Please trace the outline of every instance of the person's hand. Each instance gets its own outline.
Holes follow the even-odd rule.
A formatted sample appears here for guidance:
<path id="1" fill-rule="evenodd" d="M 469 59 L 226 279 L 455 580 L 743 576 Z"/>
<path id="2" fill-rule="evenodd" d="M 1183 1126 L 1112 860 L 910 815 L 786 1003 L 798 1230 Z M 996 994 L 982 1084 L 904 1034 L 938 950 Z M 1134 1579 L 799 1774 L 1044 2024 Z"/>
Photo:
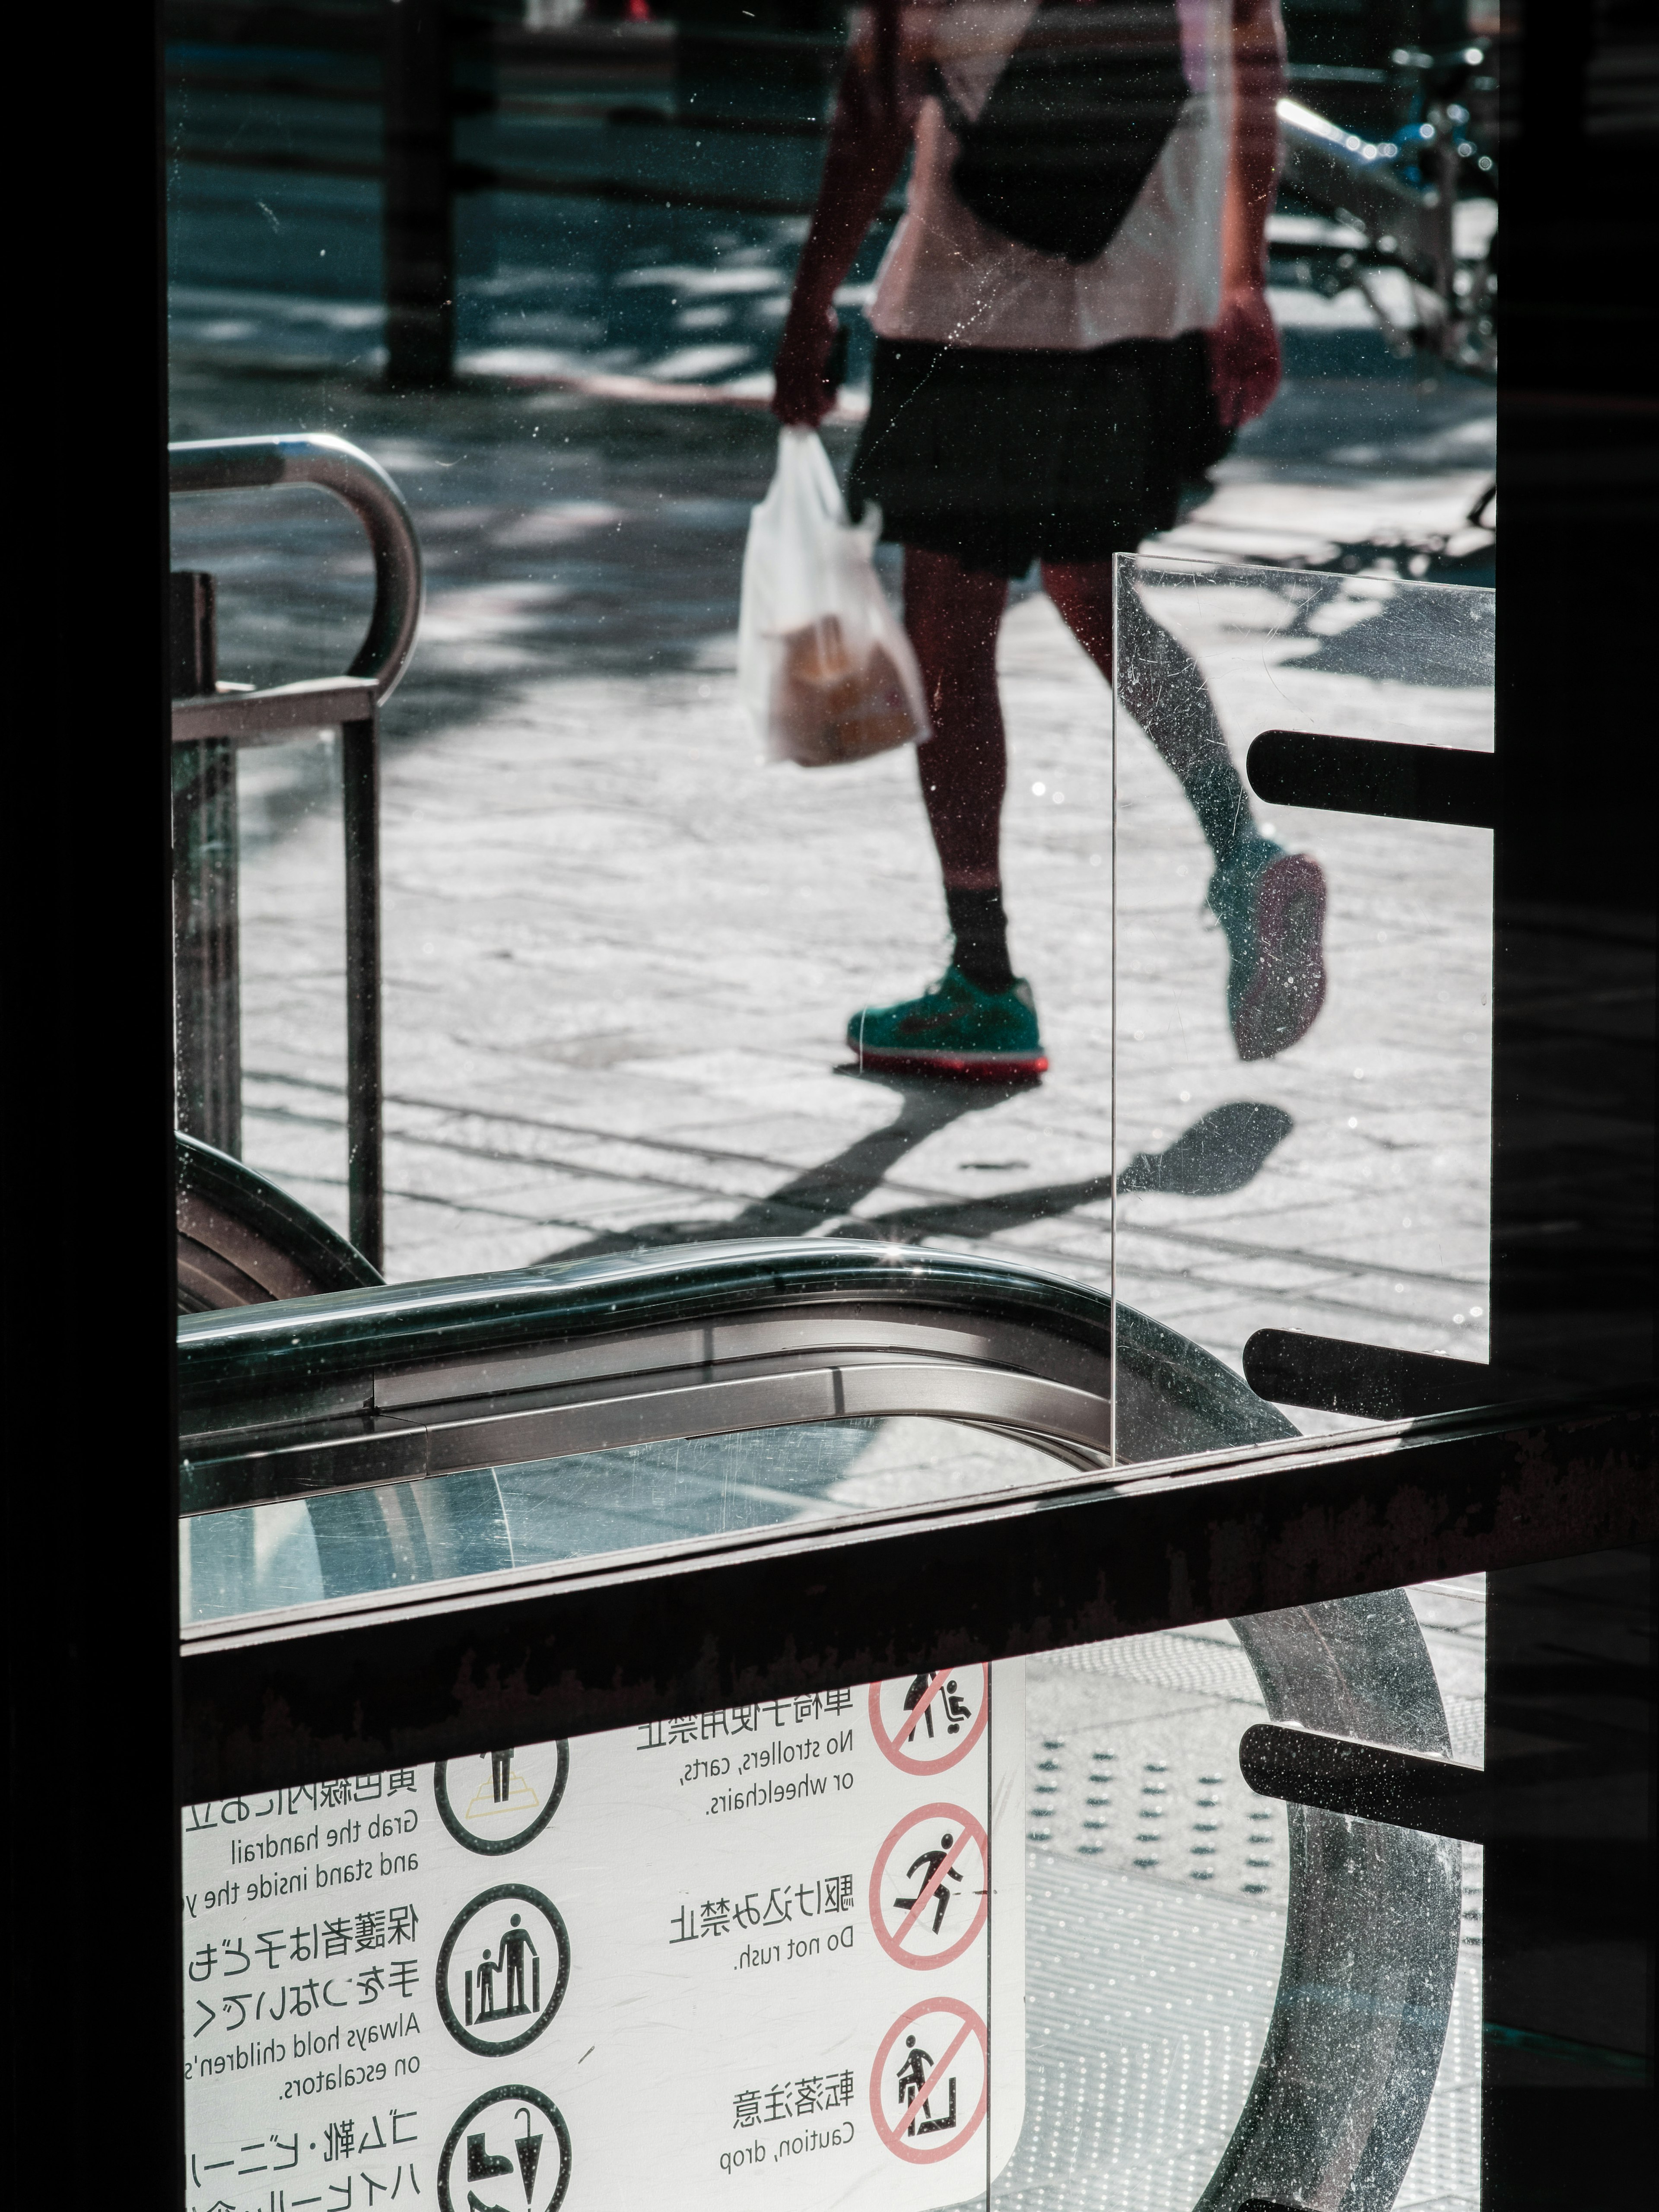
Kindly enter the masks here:
<path id="1" fill-rule="evenodd" d="M 1223 427 L 1234 431 L 1261 414 L 1271 402 L 1281 381 L 1282 362 L 1279 335 L 1261 284 L 1251 284 L 1231 288 L 1224 296 L 1219 318 L 1208 335 L 1212 388 Z"/>
<path id="2" fill-rule="evenodd" d="M 827 381 L 826 368 L 838 325 L 833 307 L 821 312 L 792 307 L 774 363 L 775 390 L 770 410 L 785 426 L 815 428 L 833 406 L 836 396 Z"/>

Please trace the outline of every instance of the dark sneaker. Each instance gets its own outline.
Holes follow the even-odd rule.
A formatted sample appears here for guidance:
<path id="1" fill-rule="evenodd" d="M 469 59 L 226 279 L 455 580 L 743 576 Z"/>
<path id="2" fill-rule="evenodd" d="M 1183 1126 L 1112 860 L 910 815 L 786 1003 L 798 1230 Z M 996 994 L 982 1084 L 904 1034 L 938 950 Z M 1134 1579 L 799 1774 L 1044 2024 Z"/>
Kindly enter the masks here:
<path id="1" fill-rule="evenodd" d="M 884 1007 L 869 1007 L 854 1015 L 848 1025 L 848 1042 L 864 1068 L 1003 1081 L 1034 1078 L 1046 1072 L 1049 1064 L 1042 1047 L 1034 1000 L 1030 986 L 1021 979 L 1000 993 L 977 988 L 954 965 L 921 997 Z"/>
<path id="2" fill-rule="evenodd" d="M 1265 1059 L 1283 1052 L 1306 1034 L 1322 1007 L 1327 986 L 1322 949 L 1327 888 L 1320 866 L 1308 856 L 1290 854 L 1267 838 L 1254 834 L 1212 877 L 1206 900 L 1227 936 L 1231 956 L 1227 992 L 1228 1011 L 1239 1056 L 1245 1060 Z"/>

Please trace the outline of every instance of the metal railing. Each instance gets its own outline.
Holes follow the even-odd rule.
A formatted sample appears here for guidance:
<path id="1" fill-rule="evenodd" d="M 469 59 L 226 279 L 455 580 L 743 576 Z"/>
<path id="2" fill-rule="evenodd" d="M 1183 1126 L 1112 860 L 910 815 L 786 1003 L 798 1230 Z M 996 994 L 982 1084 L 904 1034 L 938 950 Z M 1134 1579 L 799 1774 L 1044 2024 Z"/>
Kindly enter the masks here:
<path id="1" fill-rule="evenodd" d="M 379 708 L 400 680 L 416 642 L 422 603 L 422 564 L 417 533 L 398 487 L 366 453 L 327 433 L 179 443 L 169 447 L 170 490 L 176 495 L 314 483 L 343 501 L 362 524 L 374 559 L 374 608 L 364 641 L 346 673 L 257 690 L 218 683 L 213 579 L 191 574 L 174 578 L 175 695 L 173 709 L 176 1025 L 179 1123 L 188 1133 L 240 1156 L 241 1074 L 235 751 L 331 727 L 340 728 L 345 859 L 348 1176 L 351 1241 L 378 1268 L 384 1245 L 379 854 Z"/>

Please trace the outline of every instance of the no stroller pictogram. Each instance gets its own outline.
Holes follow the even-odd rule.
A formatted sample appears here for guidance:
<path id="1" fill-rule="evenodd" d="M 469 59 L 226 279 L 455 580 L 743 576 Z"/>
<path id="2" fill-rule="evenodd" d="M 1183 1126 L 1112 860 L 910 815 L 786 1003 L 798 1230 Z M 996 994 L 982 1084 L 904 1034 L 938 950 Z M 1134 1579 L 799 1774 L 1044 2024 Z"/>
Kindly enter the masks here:
<path id="1" fill-rule="evenodd" d="M 932 1775 L 954 1766 L 978 1745 L 989 1719 L 990 1685 L 988 1665 L 979 1663 L 955 1669 L 929 1670 L 870 1685 L 869 1708 L 872 1729 L 878 1746 L 893 1765 L 908 1773 Z"/>
<path id="2" fill-rule="evenodd" d="M 907 2163 L 935 2163 L 960 2149 L 973 2137 L 984 2118 L 988 2102 L 988 2034 L 985 2021 L 969 2004 L 952 1998 L 937 1998 L 921 2002 L 903 2013 L 883 2040 L 871 2078 L 870 2105 L 875 2128 L 888 2148 Z"/>
<path id="3" fill-rule="evenodd" d="M 896 1823 L 877 1854 L 868 1894 L 873 1930 L 886 1954 L 902 1966 L 922 1970 L 945 1966 L 963 1955 L 985 1927 L 989 1905 L 989 1842 L 984 1825 L 960 1806 L 940 1802 L 921 1807 Z"/>

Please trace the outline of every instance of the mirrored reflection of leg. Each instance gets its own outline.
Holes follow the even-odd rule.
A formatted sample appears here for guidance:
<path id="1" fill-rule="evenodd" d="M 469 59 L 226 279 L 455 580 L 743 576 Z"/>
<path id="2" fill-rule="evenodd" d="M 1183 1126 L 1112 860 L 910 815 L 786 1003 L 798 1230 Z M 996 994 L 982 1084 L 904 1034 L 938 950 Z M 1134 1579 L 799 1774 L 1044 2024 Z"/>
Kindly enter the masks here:
<path id="1" fill-rule="evenodd" d="M 1150 615 L 1133 591 L 1123 595 L 1125 660 L 1120 696 L 1182 786 L 1219 867 L 1229 862 L 1243 841 L 1256 833 L 1247 794 L 1234 765 L 1200 670 L 1182 643 Z M 1044 586 L 1068 625 L 1109 682 L 1113 673 L 1113 573 L 1110 561 L 1084 563 L 1044 563 Z"/>
<path id="2" fill-rule="evenodd" d="M 1200 669 L 1177 639 L 1154 619 L 1132 587 L 1118 603 L 1123 656 L 1118 695 L 1182 786 L 1217 862 L 1206 900 L 1229 939 L 1227 1008 L 1237 1050 L 1244 1060 L 1274 1056 L 1304 1036 L 1322 1006 L 1326 985 L 1322 947 L 1326 894 L 1322 872 L 1310 857 L 1291 854 L 1257 829 Z M 1044 586 L 1073 631 L 1109 679 L 1113 667 L 1111 563 L 1044 564 Z"/>

